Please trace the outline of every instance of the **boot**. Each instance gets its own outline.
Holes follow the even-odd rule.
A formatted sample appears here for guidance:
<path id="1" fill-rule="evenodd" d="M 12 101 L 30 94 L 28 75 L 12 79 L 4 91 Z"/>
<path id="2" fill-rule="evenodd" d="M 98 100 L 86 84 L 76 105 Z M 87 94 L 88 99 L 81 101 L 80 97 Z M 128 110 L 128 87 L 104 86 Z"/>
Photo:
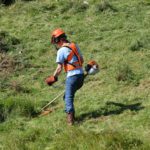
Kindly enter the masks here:
<path id="1" fill-rule="evenodd" d="M 73 112 L 69 112 L 71 113 L 67 113 L 67 122 L 69 126 L 70 124 L 70 126 L 74 124 Z"/>

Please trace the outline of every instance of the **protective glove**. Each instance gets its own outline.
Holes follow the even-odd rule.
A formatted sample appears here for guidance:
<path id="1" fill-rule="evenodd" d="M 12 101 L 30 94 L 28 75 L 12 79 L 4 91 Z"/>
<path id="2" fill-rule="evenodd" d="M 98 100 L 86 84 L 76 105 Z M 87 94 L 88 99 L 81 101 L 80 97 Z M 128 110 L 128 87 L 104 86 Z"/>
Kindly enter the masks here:
<path id="1" fill-rule="evenodd" d="M 52 76 L 50 76 L 44 81 L 50 86 L 56 82 L 58 81 L 58 77 Z"/>

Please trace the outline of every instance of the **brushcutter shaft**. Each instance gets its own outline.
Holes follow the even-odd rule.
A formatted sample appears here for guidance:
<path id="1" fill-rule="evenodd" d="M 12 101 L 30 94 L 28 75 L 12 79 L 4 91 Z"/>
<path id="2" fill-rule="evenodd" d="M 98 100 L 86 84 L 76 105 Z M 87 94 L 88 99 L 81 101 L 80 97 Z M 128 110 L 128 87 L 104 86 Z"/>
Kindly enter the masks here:
<path id="1" fill-rule="evenodd" d="M 42 111 L 46 108 L 56 100 L 66 92 L 64 91 L 62 92 L 51 101 L 43 107 L 40 111 Z"/>

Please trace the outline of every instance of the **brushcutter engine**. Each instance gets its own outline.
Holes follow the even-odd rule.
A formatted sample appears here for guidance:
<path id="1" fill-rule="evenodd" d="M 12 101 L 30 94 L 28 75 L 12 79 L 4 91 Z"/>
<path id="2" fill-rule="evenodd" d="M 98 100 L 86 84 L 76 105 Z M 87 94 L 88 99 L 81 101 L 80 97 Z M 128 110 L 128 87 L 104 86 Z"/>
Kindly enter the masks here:
<path id="1" fill-rule="evenodd" d="M 91 59 L 85 67 L 85 70 L 88 75 L 93 75 L 99 72 L 99 67 L 96 61 L 92 60 Z"/>

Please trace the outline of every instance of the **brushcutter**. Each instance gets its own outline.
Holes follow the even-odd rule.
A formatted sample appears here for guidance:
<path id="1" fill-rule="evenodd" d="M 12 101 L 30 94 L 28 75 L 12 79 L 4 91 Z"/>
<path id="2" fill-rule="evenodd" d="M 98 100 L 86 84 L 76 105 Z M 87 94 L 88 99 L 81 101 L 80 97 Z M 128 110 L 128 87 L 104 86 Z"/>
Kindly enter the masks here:
<path id="1" fill-rule="evenodd" d="M 86 66 L 85 65 L 85 69 L 84 78 L 85 78 L 89 75 L 94 75 L 99 72 L 99 68 L 100 70 L 99 66 L 96 61 L 92 60 L 91 61 L 90 60 Z M 53 110 L 47 109 L 46 108 L 54 102 L 63 95 L 65 94 L 65 91 L 63 91 L 53 99 L 43 107 L 41 108 L 40 113 L 41 111 L 41 116 L 46 115 Z"/>
<path id="2" fill-rule="evenodd" d="M 43 107 L 42 108 L 40 111 L 41 112 L 42 111 L 46 108 L 56 100 L 61 96 L 63 95 L 65 91 L 62 92 L 58 95 L 51 101 Z"/>

